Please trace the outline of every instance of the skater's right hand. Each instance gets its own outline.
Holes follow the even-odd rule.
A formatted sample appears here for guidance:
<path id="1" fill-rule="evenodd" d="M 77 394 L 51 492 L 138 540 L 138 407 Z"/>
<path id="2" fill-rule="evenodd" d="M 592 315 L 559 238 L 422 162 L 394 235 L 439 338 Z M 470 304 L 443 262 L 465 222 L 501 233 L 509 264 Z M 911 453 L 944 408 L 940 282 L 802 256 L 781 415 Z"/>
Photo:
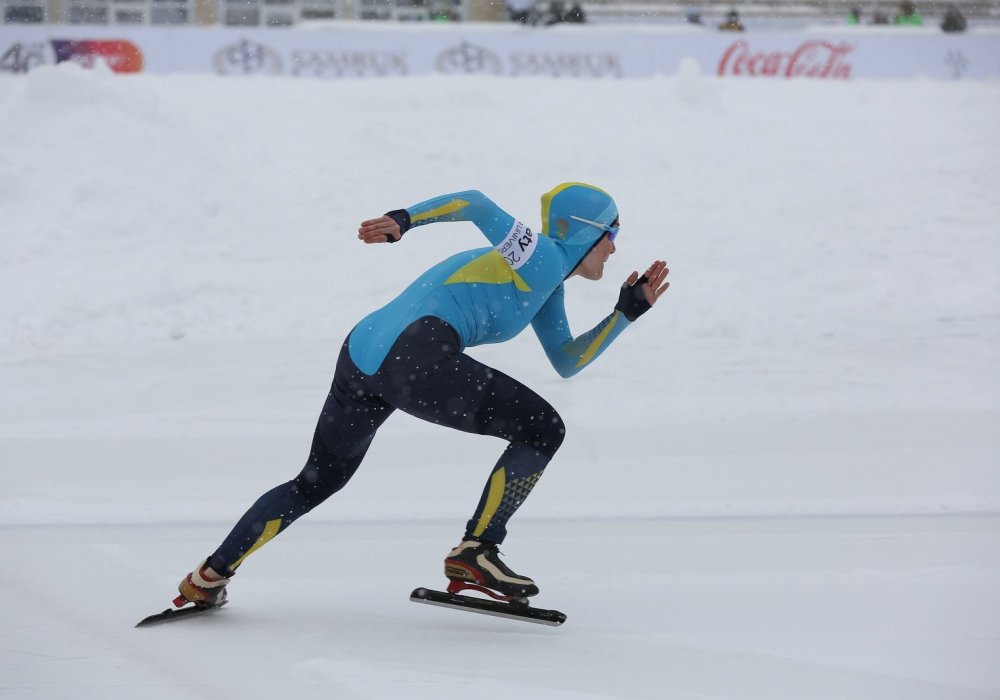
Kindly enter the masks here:
<path id="1" fill-rule="evenodd" d="M 367 220 L 361 223 L 358 233 L 358 238 L 367 244 L 393 242 L 398 241 L 401 235 L 398 223 L 388 216 L 382 216 L 374 219 Z"/>
<path id="2" fill-rule="evenodd" d="M 358 238 L 367 244 L 376 243 L 393 243 L 399 240 L 409 227 L 410 221 L 408 213 L 404 210 L 393 210 L 380 217 L 362 222 L 358 232 Z"/>

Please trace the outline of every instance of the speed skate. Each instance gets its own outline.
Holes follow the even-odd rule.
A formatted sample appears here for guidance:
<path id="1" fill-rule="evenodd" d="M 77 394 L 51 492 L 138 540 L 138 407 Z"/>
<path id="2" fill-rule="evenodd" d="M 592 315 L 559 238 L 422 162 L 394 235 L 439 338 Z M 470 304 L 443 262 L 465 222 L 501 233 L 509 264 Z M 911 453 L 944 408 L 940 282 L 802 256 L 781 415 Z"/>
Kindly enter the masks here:
<path id="1" fill-rule="evenodd" d="M 445 592 L 421 587 L 414 590 L 410 596 L 410 601 L 459 610 L 553 626 L 561 626 L 566 620 L 566 615 L 561 611 L 531 607 L 527 599 L 501 595 L 483 586 L 452 580 Z M 484 598 L 461 594 L 468 590 L 486 594 L 490 598 Z"/>

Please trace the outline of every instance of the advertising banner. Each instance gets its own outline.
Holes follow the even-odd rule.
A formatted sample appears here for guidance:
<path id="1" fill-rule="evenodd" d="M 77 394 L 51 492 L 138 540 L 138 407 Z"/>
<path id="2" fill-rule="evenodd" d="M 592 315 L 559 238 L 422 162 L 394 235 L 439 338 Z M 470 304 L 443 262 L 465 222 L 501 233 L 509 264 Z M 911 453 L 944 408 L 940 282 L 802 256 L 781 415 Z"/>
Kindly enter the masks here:
<path id="1" fill-rule="evenodd" d="M 326 79 L 391 77 L 418 75 L 487 75 L 512 78 L 537 77 L 612 79 L 675 74 L 683 58 L 695 58 L 704 73 L 726 78 L 759 80 L 774 79 L 844 80 L 859 78 L 1000 78 L 1000 31 L 954 35 L 924 32 L 908 34 L 906 28 L 875 32 L 840 30 L 727 34 L 722 32 L 601 25 L 551 28 L 521 28 L 504 24 L 400 25 L 345 23 L 343 27 L 316 29 L 241 29 L 221 27 L 93 27 L 53 25 L 0 27 L 0 74 L 22 74 L 38 66 L 73 60 L 88 66 L 102 59 L 116 72 L 205 73 L 233 76 L 287 76 Z"/>

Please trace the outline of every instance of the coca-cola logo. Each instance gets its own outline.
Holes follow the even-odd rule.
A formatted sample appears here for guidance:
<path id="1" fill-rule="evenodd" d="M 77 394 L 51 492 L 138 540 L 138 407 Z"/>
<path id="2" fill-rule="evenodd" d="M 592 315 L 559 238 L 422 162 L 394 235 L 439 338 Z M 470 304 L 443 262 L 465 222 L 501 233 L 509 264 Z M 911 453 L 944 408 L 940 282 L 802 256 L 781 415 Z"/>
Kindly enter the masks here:
<path id="1" fill-rule="evenodd" d="M 847 58 L 855 47 L 847 42 L 836 44 L 822 40 L 812 40 L 803 43 L 791 51 L 752 51 L 747 41 L 737 40 L 725 51 L 718 65 L 717 75 L 724 76 L 777 77 L 791 78 L 800 77 L 824 79 L 847 79 L 851 77 L 852 67 Z"/>

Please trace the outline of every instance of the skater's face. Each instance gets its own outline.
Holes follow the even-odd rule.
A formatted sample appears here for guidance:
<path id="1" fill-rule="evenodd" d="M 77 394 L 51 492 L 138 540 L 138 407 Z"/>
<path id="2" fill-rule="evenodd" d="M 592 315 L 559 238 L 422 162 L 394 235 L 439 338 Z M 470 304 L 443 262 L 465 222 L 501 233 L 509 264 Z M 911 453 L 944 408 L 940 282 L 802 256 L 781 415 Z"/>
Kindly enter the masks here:
<path id="1" fill-rule="evenodd" d="M 603 276 L 605 264 L 611 255 L 615 253 L 616 248 L 614 242 L 608 234 L 604 234 L 599 241 L 583 259 L 574 271 L 573 276 L 580 276 L 590 280 L 600 280 Z"/>

